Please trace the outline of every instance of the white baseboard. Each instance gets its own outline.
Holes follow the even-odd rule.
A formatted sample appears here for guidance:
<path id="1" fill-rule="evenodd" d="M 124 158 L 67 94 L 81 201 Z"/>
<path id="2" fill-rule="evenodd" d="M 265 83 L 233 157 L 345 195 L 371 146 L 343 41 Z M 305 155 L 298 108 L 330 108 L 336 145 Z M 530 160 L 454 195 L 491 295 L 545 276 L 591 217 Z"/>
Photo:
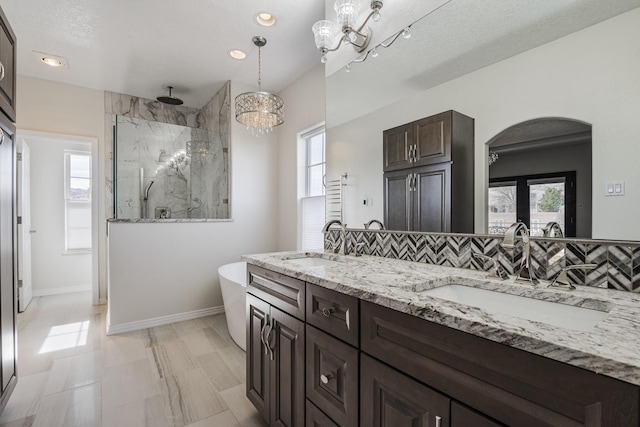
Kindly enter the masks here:
<path id="1" fill-rule="evenodd" d="M 148 319 L 116 325 L 110 325 L 110 317 L 107 317 L 107 335 L 113 335 L 140 330 L 172 323 L 194 319 L 202 317 L 220 314 L 224 313 L 224 306 L 217 306 L 204 309 L 181 313 Z"/>
<path id="2" fill-rule="evenodd" d="M 69 293 L 88 291 L 92 291 L 91 284 L 86 286 L 75 286 L 55 288 L 44 289 L 38 290 L 32 290 L 32 296 L 35 297 L 54 295 Z"/>

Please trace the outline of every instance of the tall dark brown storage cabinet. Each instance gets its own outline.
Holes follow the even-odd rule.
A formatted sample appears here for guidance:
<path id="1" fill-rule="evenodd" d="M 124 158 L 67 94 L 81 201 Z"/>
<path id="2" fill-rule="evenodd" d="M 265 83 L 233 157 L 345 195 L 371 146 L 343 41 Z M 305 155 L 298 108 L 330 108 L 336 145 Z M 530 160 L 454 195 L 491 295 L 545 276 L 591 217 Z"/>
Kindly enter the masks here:
<path id="1" fill-rule="evenodd" d="M 473 232 L 474 185 L 474 119 L 452 110 L 384 131 L 383 137 L 384 185 L 384 222 L 388 229 L 393 230 L 424 231 L 429 232 Z"/>
<path id="2" fill-rule="evenodd" d="M 8 23 L 5 15 L 0 8 L 0 134 L 0 321 L 0 412 L 3 410 L 17 382 L 16 369 L 16 291 L 15 273 L 16 269 L 15 220 L 15 149 L 14 145 L 15 135 L 15 55 L 15 36 Z"/>

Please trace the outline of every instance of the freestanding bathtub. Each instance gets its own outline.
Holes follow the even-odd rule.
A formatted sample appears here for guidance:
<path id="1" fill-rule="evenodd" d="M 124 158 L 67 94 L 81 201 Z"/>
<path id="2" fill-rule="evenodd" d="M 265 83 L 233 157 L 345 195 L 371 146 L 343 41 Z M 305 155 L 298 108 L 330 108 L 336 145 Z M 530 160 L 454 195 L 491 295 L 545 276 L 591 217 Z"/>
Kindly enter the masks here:
<path id="1" fill-rule="evenodd" d="M 246 262 L 237 262 L 220 266 L 218 271 L 225 313 L 229 332 L 231 337 L 237 345 L 246 351 L 246 323 L 245 316 L 247 268 Z"/>

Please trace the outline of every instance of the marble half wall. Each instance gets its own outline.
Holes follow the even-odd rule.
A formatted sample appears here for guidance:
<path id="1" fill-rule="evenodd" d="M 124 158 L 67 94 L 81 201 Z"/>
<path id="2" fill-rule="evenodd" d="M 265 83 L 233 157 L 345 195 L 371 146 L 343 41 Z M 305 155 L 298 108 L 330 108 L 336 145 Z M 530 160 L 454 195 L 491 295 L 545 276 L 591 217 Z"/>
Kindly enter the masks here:
<path id="1" fill-rule="evenodd" d="M 229 132 L 231 116 L 230 100 L 230 82 L 226 82 L 211 100 L 200 109 L 188 107 L 167 105 L 157 101 L 113 92 L 105 91 L 105 138 L 106 144 L 105 187 L 105 206 L 107 219 L 115 218 L 114 181 L 114 124 L 117 116 L 141 119 L 154 122 L 186 126 L 192 128 L 192 140 L 199 141 L 197 133 L 198 129 L 219 133 L 219 141 L 209 142 L 195 147 L 210 157 L 198 159 L 202 161 L 216 160 L 221 165 L 199 176 L 194 182 L 196 189 L 207 194 L 206 212 L 202 213 L 204 217 L 214 219 L 230 219 L 229 153 L 230 139 Z M 137 202 L 132 201 L 131 209 L 136 211 L 140 208 L 132 206 Z"/>

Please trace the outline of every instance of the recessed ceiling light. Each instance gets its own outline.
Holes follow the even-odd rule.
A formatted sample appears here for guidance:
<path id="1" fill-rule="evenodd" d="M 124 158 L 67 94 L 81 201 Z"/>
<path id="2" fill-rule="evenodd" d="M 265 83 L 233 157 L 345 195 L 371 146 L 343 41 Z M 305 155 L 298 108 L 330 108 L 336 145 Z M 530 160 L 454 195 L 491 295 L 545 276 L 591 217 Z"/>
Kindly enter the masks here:
<path id="1" fill-rule="evenodd" d="M 64 65 L 62 61 L 56 58 L 46 56 L 41 58 L 41 61 L 50 66 L 55 67 L 59 67 Z"/>
<path id="2" fill-rule="evenodd" d="M 229 55 L 233 58 L 238 60 L 242 60 L 246 58 L 246 53 L 243 51 L 238 49 L 234 49 L 229 51 Z"/>
<path id="3" fill-rule="evenodd" d="M 36 60 L 49 66 L 59 68 L 68 68 L 68 61 L 65 57 L 44 52 L 33 50 L 32 54 Z"/>
<path id="4" fill-rule="evenodd" d="M 269 27 L 274 25 L 276 21 L 274 16 L 269 13 L 263 12 L 259 13 L 255 16 L 256 21 L 260 24 L 260 25 Z"/>

